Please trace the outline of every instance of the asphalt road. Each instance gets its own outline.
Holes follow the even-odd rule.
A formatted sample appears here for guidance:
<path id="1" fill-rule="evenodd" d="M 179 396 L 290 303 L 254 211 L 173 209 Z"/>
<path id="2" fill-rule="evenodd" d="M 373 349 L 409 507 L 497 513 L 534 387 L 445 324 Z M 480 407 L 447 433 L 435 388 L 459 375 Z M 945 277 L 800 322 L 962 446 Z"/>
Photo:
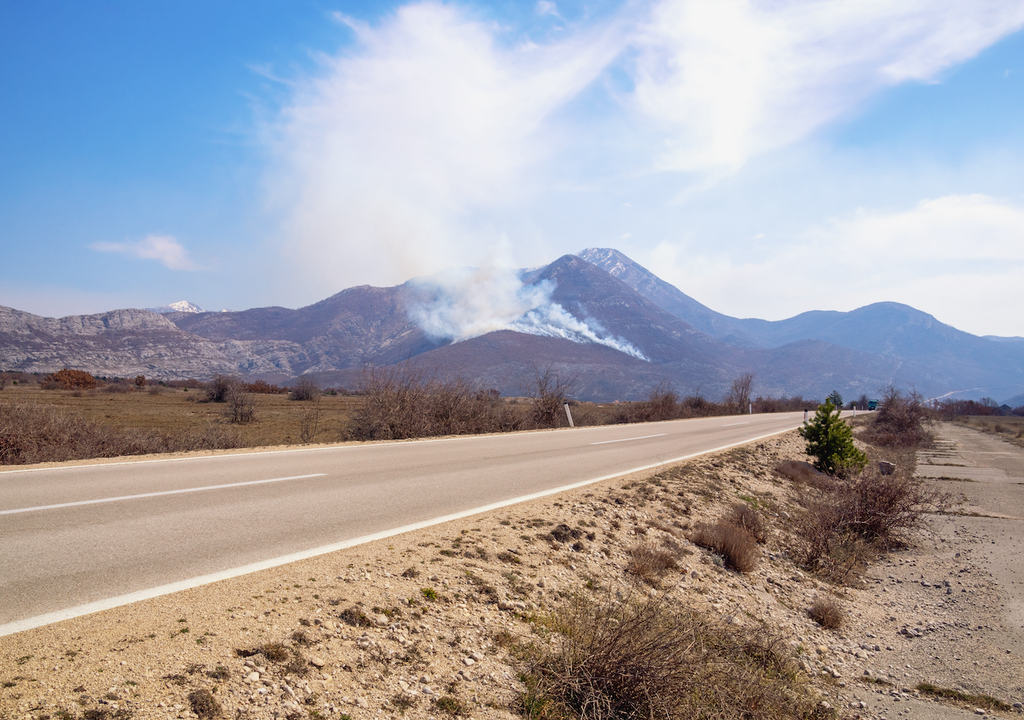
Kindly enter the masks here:
<path id="1" fill-rule="evenodd" d="M 384 443 L 38 469 L 0 471 L 0 635 L 276 565 L 623 474 L 792 429 L 803 421 L 802 413 L 783 413 L 424 441 Z"/>

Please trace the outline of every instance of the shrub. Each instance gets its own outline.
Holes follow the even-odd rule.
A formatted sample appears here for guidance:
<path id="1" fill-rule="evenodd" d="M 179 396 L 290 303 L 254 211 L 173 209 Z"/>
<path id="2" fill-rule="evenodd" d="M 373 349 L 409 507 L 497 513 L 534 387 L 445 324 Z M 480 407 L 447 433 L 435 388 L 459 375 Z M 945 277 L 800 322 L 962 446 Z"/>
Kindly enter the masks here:
<path id="1" fill-rule="evenodd" d="M 877 468 L 872 468 L 850 482 L 835 483 L 832 489 L 810 503 L 798 532 L 804 545 L 800 554 L 805 565 L 828 569 L 856 555 L 856 545 L 863 542 L 882 549 L 904 545 L 927 526 L 927 514 L 947 510 L 952 500 L 948 494 L 927 488 L 923 483 L 904 475 L 882 475 Z"/>
<path id="2" fill-rule="evenodd" d="M 227 415 L 232 423 L 241 424 L 246 424 L 256 421 L 256 400 L 255 395 L 245 390 L 243 384 L 239 383 L 230 387 L 226 398 L 227 406 Z"/>
<path id="3" fill-rule="evenodd" d="M 727 517 L 731 523 L 744 530 L 759 544 L 764 544 L 768 538 L 768 528 L 762 515 L 756 510 L 745 503 L 736 503 L 731 509 Z"/>
<path id="4" fill-rule="evenodd" d="M 744 573 L 753 571 L 758 566 L 759 554 L 755 540 L 747 531 L 724 519 L 713 524 L 703 523 L 696 525 L 689 537 L 691 542 L 721 555 L 724 559 L 728 567 Z"/>
<path id="5" fill-rule="evenodd" d="M 518 707 L 527 718 L 557 718 L 647 720 L 654 718 L 712 718 L 741 717 L 753 720 L 810 717 L 816 702 L 797 680 L 797 673 L 780 640 L 754 630 L 719 623 L 688 607 L 651 600 L 602 605 L 577 597 L 550 617 L 546 623 L 560 634 L 563 641 L 528 653 L 523 679 L 526 687 Z"/>
<path id="6" fill-rule="evenodd" d="M 206 429 L 175 433 L 167 433 L 137 428 L 116 428 L 103 425 L 47 407 L 31 404 L 4 404 L 0 405 L 0 464 L 25 464 L 196 450 L 223 449 L 241 447 L 241 441 L 237 434 L 225 429 Z"/>
<path id="7" fill-rule="evenodd" d="M 221 714 L 222 710 L 220 705 L 209 690 L 204 688 L 201 688 L 193 691 L 189 695 L 189 700 L 193 713 L 201 720 L 208 720 L 217 717 Z"/>
<path id="8" fill-rule="evenodd" d="M 230 394 L 241 382 L 237 377 L 218 374 L 213 379 L 206 387 L 206 402 L 227 402 Z"/>
<path id="9" fill-rule="evenodd" d="M 84 371 L 65 368 L 58 372 L 45 376 L 41 384 L 44 389 L 94 389 L 97 385 L 97 380 L 89 373 Z"/>
<path id="10" fill-rule="evenodd" d="M 318 399 L 322 394 L 321 389 L 317 383 L 313 378 L 306 376 L 302 376 L 291 389 L 289 395 L 290 399 L 294 401 L 313 401 Z"/>
<path id="11" fill-rule="evenodd" d="M 925 427 L 928 417 L 921 395 L 915 391 L 905 393 L 891 385 L 884 392 L 882 401 L 863 437 L 867 441 L 880 446 L 895 448 L 906 448 L 921 447 L 930 444 L 932 437 Z"/>
<path id="12" fill-rule="evenodd" d="M 806 422 L 799 430 L 800 435 L 807 441 L 806 453 L 815 459 L 814 465 L 817 470 L 839 477 L 844 477 L 865 467 L 867 463 L 867 456 L 854 446 L 851 427 L 840 417 L 841 411 L 827 400 L 825 404 L 819 406 L 814 418 Z"/>
<path id="13" fill-rule="evenodd" d="M 394 367 L 369 369 L 364 375 L 361 386 L 364 401 L 355 414 L 348 434 L 353 440 L 396 439 L 518 430 L 525 426 L 524 418 L 515 407 L 505 404 L 496 392 L 478 389 L 460 377 L 445 382 L 428 377 L 410 364 Z"/>
<path id="14" fill-rule="evenodd" d="M 846 616 L 845 612 L 835 599 L 828 597 L 819 597 L 814 600 L 812 605 L 808 610 L 809 617 L 825 629 L 836 629 L 842 626 Z"/>
<path id="15" fill-rule="evenodd" d="M 678 567 L 674 553 L 666 548 L 658 548 L 648 544 L 637 544 L 625 550 L 629 558 L 626 569 L 632 575 L 652 586 L 656 586 L 664 575 L 669 571 Z"/>
<path id="16" fill-rule="evenodd" d="M 563 375 L 551 365 L 543 369 L 534 367 L 534 378 L 528 383 L 527 394 L 531 400 L 531 420 L 534 427 L 541 428 L 554 428 L 569 425 L 564 408 L 576 385 L 578 378 L 578 373 Z"/>

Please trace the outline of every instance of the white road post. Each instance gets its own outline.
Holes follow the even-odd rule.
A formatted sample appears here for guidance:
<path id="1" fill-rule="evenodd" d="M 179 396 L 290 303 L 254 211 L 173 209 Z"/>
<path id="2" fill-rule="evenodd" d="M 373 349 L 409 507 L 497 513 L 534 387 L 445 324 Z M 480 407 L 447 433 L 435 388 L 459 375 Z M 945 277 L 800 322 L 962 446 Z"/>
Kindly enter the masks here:
<path id="1" fill-rule="evenodd" d="M 564 403 L 564 407 L 569 425 L 570 428 L 574 428 L 574 424 L 570 408 L 568 403 Z"/>

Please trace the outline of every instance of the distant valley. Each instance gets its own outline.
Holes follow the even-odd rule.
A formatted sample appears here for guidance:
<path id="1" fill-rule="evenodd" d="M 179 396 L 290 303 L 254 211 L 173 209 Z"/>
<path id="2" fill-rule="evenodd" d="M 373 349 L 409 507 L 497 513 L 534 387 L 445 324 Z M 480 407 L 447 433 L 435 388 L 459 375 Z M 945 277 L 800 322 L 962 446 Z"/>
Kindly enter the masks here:
<path id="1" fill-rule="evenodd" d="M 145 375 L 155 379 L 206 379 L 221 373 L 285 383 L 309 374 L 324 386 L 357 387 L 365 369 L 408 362 L 438 377 L 459 375 L 507 395 L 522 395 L 537 369 L 546 367 L 577 376 L 577 397 L 592 400 L 638 399 L 666 380 L 681 394 L 697 393 L 718 400 L 740 373 L 753 372 L 755 395 L 822 398 L 834 389 L 846 397 L 873 396 L 888 384 L 915 388 L 927 397 L 993 398 L 1000 402 L 1024 394 L 1024 338 L 979 337 L 955 329 L 910 306 L 881 302 L 849 312 L 812 311 L 781 321 L 732 318 L 707 308 L 616 250 L 595 248 L 560 258 L 541 268 L 520 272 L 464 269 L 387 288 L 360 285 L 303 308 L 266 307 L 234 312 L 204 312 L 187 302 L 150 310 L 124 309 L 95 315 L 46 318 L 0 306 L 0 365 L 5 369 L 44 373 L 71 366 L 105 376 Z"/>

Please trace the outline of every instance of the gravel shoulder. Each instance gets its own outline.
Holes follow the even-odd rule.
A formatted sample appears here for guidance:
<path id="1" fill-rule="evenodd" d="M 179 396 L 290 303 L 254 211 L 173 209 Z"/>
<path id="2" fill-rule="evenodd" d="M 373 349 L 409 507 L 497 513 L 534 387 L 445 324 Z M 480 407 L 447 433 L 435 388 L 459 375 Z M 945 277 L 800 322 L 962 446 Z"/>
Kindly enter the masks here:
<path id="1" fill-rule="evenodd" d="M 925 697 L 913 689 L 922 682 L 972 695 L 988 695 L 1010 706 L 1024 702 L 1024 450 L 964 428 L 942 424 L 936 449 L 919 458 L 918 476 L 964 499 L 960 513 L 935 518 L 933 532 L 915 547 L 888 554 L 847 586 L 834 586 L 795 567 L 787 552 L 799 512 L 794 485 L 771 471 L 780 460 L 806 458 L 796 432 L 693 460 L 253 574 L 0 638 L 0 718 L 209 718 L 214 702 L 221 718 L 434 718 L 465 711 L 470 717 L 512 719 L 512 704 L 522 688 L 507 638 L 532 638 L 530 616 L 550 612 L 575 592 L 608 598 L 654 595 L 691 606 L 736 625 L 761 625 L 784 637 L 814 692 L 843 718 L 957 718 L 977 715 L 974 705 Z M 759 567 L 746 575 L 726 570 L 707 552 L 685 539 L 692 523 L 717 517 L 738 500 L 759 507 L 771 527 Z M 629 573 L 630 549 L 643 544 L 678 548 L 678 567 L 651 584 Z M 842 605 L 848 618 L 839 630 L 826 631 L 808 617 L 809 605 L 825 595 Z M 987 710 L 990 715 L 1016 717 L 1019 710 Z"/>

